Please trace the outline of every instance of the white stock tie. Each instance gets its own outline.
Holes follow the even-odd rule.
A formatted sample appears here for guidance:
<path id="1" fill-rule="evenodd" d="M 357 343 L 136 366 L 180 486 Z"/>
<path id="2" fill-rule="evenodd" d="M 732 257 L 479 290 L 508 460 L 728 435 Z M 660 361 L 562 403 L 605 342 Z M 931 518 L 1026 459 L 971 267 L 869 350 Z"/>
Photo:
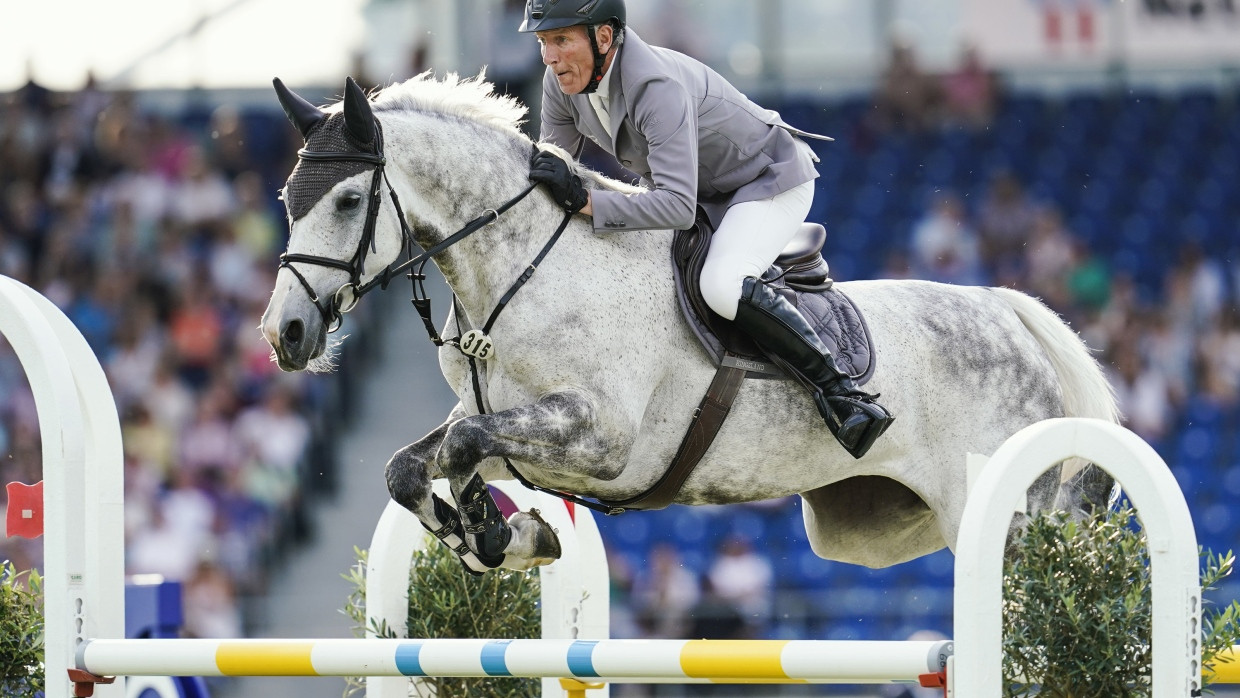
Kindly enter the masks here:
<path id="1" fill-rule="evenodd" d="M 596 94 L 591 94 L 588 97 L 590 103 L 608 135 L 612 136 L 612 129 L 607 106 L 604 102 L 602 97 Z"/>

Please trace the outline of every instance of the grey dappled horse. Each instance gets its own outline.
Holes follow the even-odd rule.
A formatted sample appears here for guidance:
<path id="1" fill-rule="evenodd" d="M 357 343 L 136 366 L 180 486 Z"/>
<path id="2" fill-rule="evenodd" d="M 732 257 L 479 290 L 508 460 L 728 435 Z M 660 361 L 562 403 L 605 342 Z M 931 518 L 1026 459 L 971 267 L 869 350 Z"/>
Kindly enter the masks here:
<path id="1" fill-rule="evenodd" d="M 282 370 L 296 371 L 323 361 L 329 332 L 363 292 L 387 281 L 406 249 L 406 236 L 430 252 L 456 297 L 441 331 L 445 337 L 488 339 L 475 377 L 466 354 L 452 342 L 440 347 L 440 369 L 461 401 L 438 428 L 393 455 L 385 470 L 390 494 L 477 571 L 497 566 L 521 569 L 550 562 L 560 554 L 554 532 L 533 512 L 501 518 L 482 481 L 509 477 L 503 458 L 532 483 L 586 496 L 619 501 L 645 490 L 664 473 L 715 370 L 677 308 L 670 252 L 672 231 L 598 233 L 585 217 L 573 216 L 559 240 L 496 319 L 490 315 L 552 237 L 564 212 L 542 188 L 496 212 L 527 189 L 531 141 L 518 129 L 526 109 L 510 98 L 496 97 L 483 79 L 433 78 L 425 74 L 367 97 L 350 79 L 342 102 L 319 109 L 277 84 L 282 103 L 307 143 L 284 191 L 292 235 L 261 327 Z M 1076 334 L 1040 302 L 1014 290 L 881 280 L 837 284 L 866 315 L 879 358 L 871 384 L 898 419 L 867 455 L 856 461 L 832 438 L 806 392 L 790 380 L 746 380 L 717 438 L 675 500 L 683 504 L 734 503 L 801 494 L 811 549 L 824 558 L 881 568 L 953 546 L 966 498 L 966 452 L 991 453 L 1011 434 L 1036 421 L 1063 416 L 1118 419 L 1113 394 L 1098 366 Z M 1112 483 L 1098 468 L 1067 464 L 1046 474 L 1029 493 L 1030 508 L 1080 509 L 1085 501 L 1104 502 Z M 432 495 L 431 480 L 448 477 L 457 508 Z M 586 186 L 636 191 L 582 168 Z M 493 322 L 485 337 L 467 332 Z M 472 232 L 447 239 L 475 219 Z"/>

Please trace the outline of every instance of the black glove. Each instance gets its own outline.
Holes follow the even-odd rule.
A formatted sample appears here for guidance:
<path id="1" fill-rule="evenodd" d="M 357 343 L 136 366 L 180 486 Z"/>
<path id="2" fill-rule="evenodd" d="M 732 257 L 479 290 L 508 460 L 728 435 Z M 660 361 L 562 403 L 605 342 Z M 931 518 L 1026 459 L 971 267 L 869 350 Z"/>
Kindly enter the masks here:
<path id="1" fill-rule="evenodd" d="M 550 193 L 557 203 L 571 214 L 580 211 L 588 202 L 588 195 L 579 176 L 573 173 L 568 164 L 561 158 L 547 151 L 539 151 L 531 157 L 529 181 L 546 184 Z"/>

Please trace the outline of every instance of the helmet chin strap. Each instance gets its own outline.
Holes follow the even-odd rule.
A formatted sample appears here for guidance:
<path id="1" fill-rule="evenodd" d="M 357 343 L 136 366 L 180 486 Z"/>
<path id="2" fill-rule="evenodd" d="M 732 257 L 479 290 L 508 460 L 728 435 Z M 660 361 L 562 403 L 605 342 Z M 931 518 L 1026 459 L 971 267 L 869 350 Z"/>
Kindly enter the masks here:
<path id="1" fill-rule="evenodd" d="M 603 66 L 605 62 L 605 54 L 601 53 L 599 49 L 596 37 L 596 30 L 590 26 L 586 26 L 587 33 L 594 59 L 594 69 L 588 84 L 581 90 L 579 94 L 590 94 L 596 92 L 603 78 L 604 74 Z"/>

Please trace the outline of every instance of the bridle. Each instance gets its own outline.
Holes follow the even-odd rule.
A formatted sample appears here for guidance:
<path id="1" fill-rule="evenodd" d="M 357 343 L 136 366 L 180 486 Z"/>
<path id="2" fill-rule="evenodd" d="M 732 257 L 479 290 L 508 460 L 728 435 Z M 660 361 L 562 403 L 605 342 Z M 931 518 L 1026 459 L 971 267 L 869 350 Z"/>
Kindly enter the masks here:
<path id="1" fill-rule="evenodd" d="M 437 345 L 445 344 L 434 328 L 430 312 L 430 301 L 423 284 L 425 264 L 436 255 L 468 236 L 499 219 L 501 215 L 527 196 L 537 185 L 532 183 L 516 196 L 497 208 L 486 210 L 459 230 L 417 256 L 413 255 L 415 242 L 398 198 L 385 172 L 386 160 L 383 150 L 383 138 L 381 124 L 375 119 L 375 144 L 373 153 L 357 151 L 313 151 L 302 148 L 297 153 L 301 160 L 316 162 L 359 162 L 374 165 L 367 212 L 362 234 L 353 256 L 347 261 L 323 256 L 286 252 L 280 255 L 279 268 L 288 268 L 298 280 L 321 315 L 328 333 L 338 331 L 343 321 L 343 315 L 356 307 L 362 296 L 377 287 L 386 289 L 392 278 L 418 264 L 418 270 L 409 274 L 414 288 L 413 302 L 424 322 L 432 341 Z M 407 261 L 390 264 L 369 281 L 361 282 L 367 252 L 376 252 L 375 234 L 383 184 L 386 184 L 401 230 L 402 239 L 400 255 L 409 255 Z M 293 263 L 311 264 L 339 269 L 349 273 L 349 281 L 339 287 L 325 303 Z M 566 214 L 563 222 L 548 247 L 555 241 L 566 226 L 572 214 Z M 529 275 L 523 275 L 522 285 Z"/>

